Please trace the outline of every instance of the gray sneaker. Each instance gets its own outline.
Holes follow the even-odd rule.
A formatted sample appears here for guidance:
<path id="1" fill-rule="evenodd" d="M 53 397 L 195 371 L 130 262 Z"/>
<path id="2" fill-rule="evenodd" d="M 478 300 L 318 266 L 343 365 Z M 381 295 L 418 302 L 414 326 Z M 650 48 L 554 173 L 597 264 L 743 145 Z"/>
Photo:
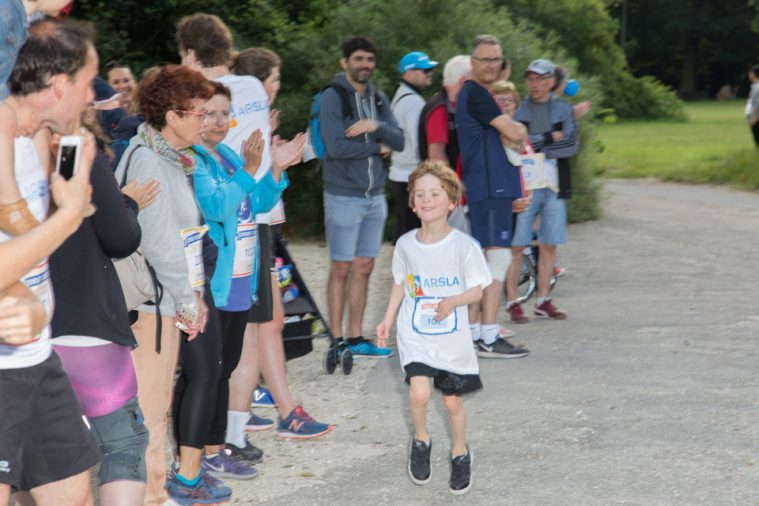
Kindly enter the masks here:
<path id="1" fill-rule="evenodd" d="M 491 344 L 487 344 L 482 340 L 477 341 L 477 355 L 484 358 L 500 358 L 504 359 L 521 358 L 526 356 L 529 354 L 529 350 L 519 347 L 513 345 L 503 338 L 499 337 L 496 341 Z"/>

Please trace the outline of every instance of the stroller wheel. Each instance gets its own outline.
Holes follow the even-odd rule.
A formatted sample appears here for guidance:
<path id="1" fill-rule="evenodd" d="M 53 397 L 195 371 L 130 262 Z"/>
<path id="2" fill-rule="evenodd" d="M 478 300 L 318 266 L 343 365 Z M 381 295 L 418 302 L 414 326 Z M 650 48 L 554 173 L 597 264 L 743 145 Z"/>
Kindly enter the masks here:
<path id="1" fill-rule="evenodd" d="M 351 373 L 353 365 L 353 356 L 351 351 L 347 349 L 342 351 L 340 358 L 340 365 L 342 370 L 345 375 L 349 375 Z"/>
<path id="2" fill-rule="evenodd" d="M 326 373 L 330 375 L 334 373 L 337 365 L 334 349 L 330 346 L 323 354 L 323 368 Z"/>

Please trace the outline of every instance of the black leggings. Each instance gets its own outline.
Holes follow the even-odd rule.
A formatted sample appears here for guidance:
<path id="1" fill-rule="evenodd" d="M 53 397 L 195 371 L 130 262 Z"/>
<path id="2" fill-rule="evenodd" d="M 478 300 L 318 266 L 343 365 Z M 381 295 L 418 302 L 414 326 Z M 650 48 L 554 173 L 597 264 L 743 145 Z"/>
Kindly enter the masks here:
<path id="1" fill-rule="evenodd" d="M 243 344 L 243 338 L 248 319 L 249 310 L 233 312 L 218 310 L 219 317 L 223 339 L 223 364 L 218 386 L 215 412 L 207 438 L 206 445 L 217 445 L 224 444 L 227 426 L 227 413 L 229 402 L 229 380 L 240 360 Z"/>
<path id="2" fill-rule="evenodd" d="M 205 331 L 188 343 L 186 333 L 181 334 L 179 362 L 181 368 L 175 385 L 172 406 L 174 434 L 178 446 L 187 446 L 195 448 L 203 448 L 214 416 L 213 408 L 216 404 L 219 379 L 222 369 L 222 335 L 218 312 L 215 308 L 210 294 L 207 290 L 204 300 L 209 309 L 207 325 Z"/>
<path id="3" fill-rule="evenodd" d="M 224 444 L 227 425 L 227 413 L 229 398 L 229 378 L 239 362 L 242 349 L 244 332 L 247 321 L 248 311 L 230 312 L 215 309 L 214 304 L 209 293 L 204 300 L 209 309 L 208 323 L 205 332 L 197 336 L 195 340 L 188 343 L 183 333 L 180 349 L 180 360 L 181 370 L 175 386 L 172 410 L 174 423 L 174 434 L 178 445 L 202 449 L 205 445 L 215 445 Z"/>

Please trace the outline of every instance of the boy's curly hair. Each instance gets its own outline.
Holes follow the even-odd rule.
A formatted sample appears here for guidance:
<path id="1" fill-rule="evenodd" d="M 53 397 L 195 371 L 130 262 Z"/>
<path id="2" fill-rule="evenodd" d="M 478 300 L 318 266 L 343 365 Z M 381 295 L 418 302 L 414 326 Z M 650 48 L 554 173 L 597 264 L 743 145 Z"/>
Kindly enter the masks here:
<path id="1" fill-rule="evenodd" d="M 441 186 L 453 203 L 459 206 L 463 189 L 462 185 L 454 171 L 444 162 L 436 160 L 425 160 L 410 174 L 408 182 L 409 205 L 413 210 L 414 204 L 414 193 L 416 182 L 418 179 L 428 174 L 435 176 L 440 180 Z"/>

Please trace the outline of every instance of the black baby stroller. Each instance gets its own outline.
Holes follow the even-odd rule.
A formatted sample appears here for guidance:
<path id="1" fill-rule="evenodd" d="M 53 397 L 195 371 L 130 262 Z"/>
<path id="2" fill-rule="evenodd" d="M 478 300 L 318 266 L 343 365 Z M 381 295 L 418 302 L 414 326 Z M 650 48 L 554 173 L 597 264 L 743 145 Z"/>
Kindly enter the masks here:
<path id="1" fill-rule="evenodd" d="M 297 286 L 298 296 L 284 303 L 285 321 L 283 336 L 286 359 L 301 357 L 313 351 L 312 338 L 329 337 L 329 345 L 323 356 L 323 368 L 327 374 L 333 374 L 338 364 L 345 375 L 350 375 L 353 365 L 353 357 L 351 351 L 343 347 L 339 346 L 326 320 L 322 315 L 289 252 L 284 241 L 280 239 L 277 243 L 276 254 L 282 258 L 285 265 L 290 265 L 291 282 Z"/>

